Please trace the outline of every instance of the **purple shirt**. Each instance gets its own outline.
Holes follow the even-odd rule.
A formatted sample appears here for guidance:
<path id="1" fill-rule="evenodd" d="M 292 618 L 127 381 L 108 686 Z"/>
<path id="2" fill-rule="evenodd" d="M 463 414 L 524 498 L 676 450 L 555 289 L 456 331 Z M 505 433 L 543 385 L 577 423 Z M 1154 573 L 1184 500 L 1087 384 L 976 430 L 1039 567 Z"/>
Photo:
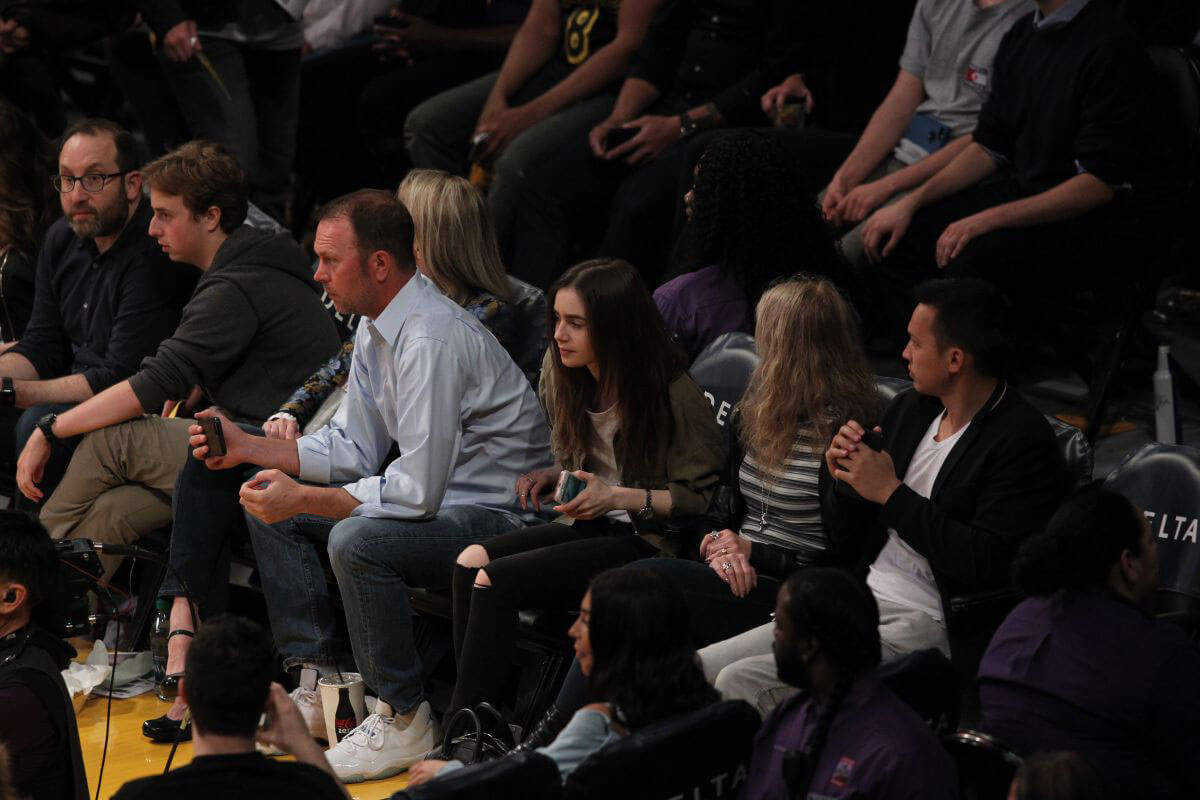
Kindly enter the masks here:
<path id="1" fill-rule="evenodd" d="M 810 800 L 829 798 L 869 798 L 873 800 L 950 800 L 958 796 L 954 765 L 928 726 L 872 674 L 859 678 L 835 716 L 809 786 L 799 795 Z M 781 705 L 768 717 L 755 740 L 753 757 L 742 800 L 792 800 L 783 777 L 784 753 L 804 751 L 823 710 L 812 698 L 802 694 Z"/>
<path id="2" fill-rule="evenodd" d="M 719 267 L 710 266 L 677 277 L 659 287 L 652 295 L 670 334 L 674 334 L 691 361 L 717 336 L 734 331 L 753 332 L 752 312 L 747 306 L 744 292 L 735 280 L 721 274 Z"/>
<path id="3" fill-rule="evenodd" d="M 1121 790 L 1113 796 L 1147 798 L 1200 797 L 1200 653 L 1177 626 L 1155 620 L 1134 605 L 1105 590 L 1070 590 L 1025 600 L 1012 611 L 993 638 L 979 668 L 982 720 L 980 727 L 1020 751 L 1068 750 L 1080 753 Z"/>

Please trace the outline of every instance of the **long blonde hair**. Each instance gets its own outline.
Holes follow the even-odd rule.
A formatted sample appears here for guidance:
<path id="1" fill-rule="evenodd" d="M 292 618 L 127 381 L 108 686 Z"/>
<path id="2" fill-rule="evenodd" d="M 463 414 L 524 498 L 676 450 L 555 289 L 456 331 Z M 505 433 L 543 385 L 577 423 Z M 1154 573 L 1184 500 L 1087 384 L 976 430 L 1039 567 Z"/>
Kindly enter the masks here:
<path id="1" fill-rule="evenodd" d="M 408 209 L 414 221 L 415 232 L 414 243 L 420 250 L 425 274 L 454 302 L 464 306 L 473 291 L 483 290 L 506 302 L 512 302 L 513 294 L 500 256 L 492 218 L 483 195 L 466 180 L 443 171 L 422 169 L 410 171 L 397 189 L 397 197 Z"/>
<path id="2" fill-rule="evenodd" d="M 756 345 L 760 359 L 739 405 L 741 441 L 746 450 L 766 469 L 780 469 L 802 427 L 811 435 L 807 437 L 814 450 L 823 450 L 837 426 L 852 418 L 866 425 L 875 425 L 884 405 L 875 385 L 850 306 L 828 280 L 799 275 L 769 288 L 759 300 L 756 311 Z"/>

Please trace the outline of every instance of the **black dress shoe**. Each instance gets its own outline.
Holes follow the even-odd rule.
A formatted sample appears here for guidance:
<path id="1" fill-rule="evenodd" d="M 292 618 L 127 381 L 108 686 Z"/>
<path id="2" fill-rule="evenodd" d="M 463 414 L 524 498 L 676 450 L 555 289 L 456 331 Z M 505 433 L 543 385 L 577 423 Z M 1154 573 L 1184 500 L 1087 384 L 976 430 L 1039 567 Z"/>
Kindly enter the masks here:
<path id="1" fill-rule="evenodd" d="M 174 743 L 178 734 L 178 741 L 183 742 L 191 741 L 192 731 L 190 720 L 185 728 L 180 732 L 181 721 L 172 719 L 164 715 L 158 718 L 143 721 L 143 734 L 152 741 L 158 743 Z"/>

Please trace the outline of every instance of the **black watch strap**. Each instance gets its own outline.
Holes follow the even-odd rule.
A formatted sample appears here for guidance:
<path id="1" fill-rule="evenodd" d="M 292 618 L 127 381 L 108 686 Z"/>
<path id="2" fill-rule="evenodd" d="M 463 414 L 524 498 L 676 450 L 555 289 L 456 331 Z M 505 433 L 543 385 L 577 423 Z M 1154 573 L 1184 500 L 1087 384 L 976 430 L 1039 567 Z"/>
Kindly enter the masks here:
<path id="1" fill-rule="evenodd" d="M 15 407 L 16 401 L 16 393 L 13 379 L 10 377 L 3 377 L 0 381 L 0 407 Z"/>
<path id="2" fill-rule="evenodd" d="M 637 514 L 638 518 L 645 520 L 653 519 L 654 513 L 653 511 L 651 489 L 645 489 L 645 503 L 642 509 L 639 510 Z"/>
<path id="3" fill-rule="evenodd" d="M 35 425 L 43 434 L 50 444 L 58 444 L 61 440 L 53 432 L 53 425 L 57 418 L 57 413 L 49 413 L 40 418 Z"/>

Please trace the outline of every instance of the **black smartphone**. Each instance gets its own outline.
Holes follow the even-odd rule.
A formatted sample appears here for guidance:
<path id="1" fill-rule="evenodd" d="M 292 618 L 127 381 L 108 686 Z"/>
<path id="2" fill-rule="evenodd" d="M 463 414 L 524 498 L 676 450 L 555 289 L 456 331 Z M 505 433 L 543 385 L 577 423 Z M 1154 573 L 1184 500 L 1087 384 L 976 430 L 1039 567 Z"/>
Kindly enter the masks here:
<path id="1" fill-rule="evenodd" d="M 877 452 L 881 452 L 883 448 L 883 440 L 881 432 L 871 430 L 866 430 L 862 437 L 862 443 L 871 449 Z"/>
<path id="2" fill-rule="evenodd" d="M 226 444 L 220 419 L 216 417 L 199 418 L 197 421 L 207 439 L 208 457 L 222 456 L 227 453 Z"/>
<path id="3" fill-rule="evenodd" d="M 639 132 L 639 128 L 623 128 L 620 127 L 611 129 L 605 134 L 604 143 L 604 148 L 605 152 L 609 152 L 633 138 Z"/>

